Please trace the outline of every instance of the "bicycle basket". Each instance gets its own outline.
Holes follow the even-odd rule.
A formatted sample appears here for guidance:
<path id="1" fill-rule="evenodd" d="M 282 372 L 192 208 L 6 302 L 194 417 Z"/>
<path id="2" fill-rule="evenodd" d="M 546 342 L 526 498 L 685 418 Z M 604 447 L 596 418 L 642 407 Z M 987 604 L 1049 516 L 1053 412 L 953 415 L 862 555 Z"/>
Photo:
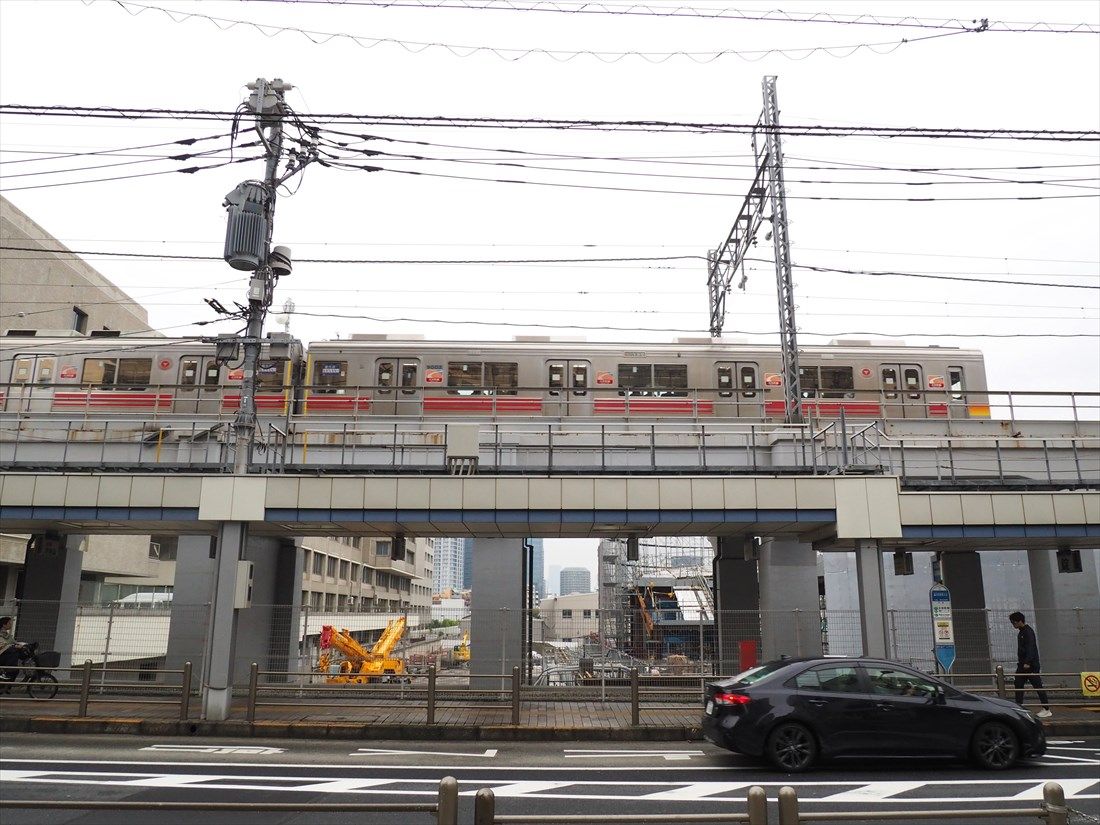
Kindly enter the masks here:
<path id="1" fill-rule="evenodd" d="M 58 668 L 60 664 L 61 656 L 60 652 L 54 651 L 47 651 L 37 654 L 38 667 L 45 669 L 51 669 Z"/>

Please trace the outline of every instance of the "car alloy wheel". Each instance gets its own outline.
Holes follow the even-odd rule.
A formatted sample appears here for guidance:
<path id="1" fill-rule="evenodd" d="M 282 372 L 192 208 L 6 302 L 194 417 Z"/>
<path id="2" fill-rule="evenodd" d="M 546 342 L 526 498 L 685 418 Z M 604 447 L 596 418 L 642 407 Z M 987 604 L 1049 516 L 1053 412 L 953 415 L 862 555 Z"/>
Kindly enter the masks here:
<path id="1" fill-rule="evenodd" d="M 789 723 L 778 726 L 769 736 L 767 749 L 770 759 L 778 768 L 791 772 L 800 772 L 806 770 L 815 760 L 817 748 L 812 733 L 801 724 Z"/>
<path id="2" fill-rule="evenodd" d="M 973 747 L 974 756 L 981 766 L 993 770 L 1002 770 L 1010 767 L 1016 762 L 1019 751 L 1019 743 L 1016 735 L 1007 725 L 997 722 L 990 722 L 980 727 L 975 736 Z"/>

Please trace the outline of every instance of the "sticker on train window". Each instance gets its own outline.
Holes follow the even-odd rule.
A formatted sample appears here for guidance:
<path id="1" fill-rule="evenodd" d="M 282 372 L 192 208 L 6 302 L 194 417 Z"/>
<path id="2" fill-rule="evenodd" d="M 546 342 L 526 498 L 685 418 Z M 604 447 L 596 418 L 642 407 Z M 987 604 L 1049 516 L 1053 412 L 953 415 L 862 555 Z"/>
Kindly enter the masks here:
<path id="1" fill-rule="evenodd" d="M 444 379 L 444 373 L 441 365 L 437 365 L 435 366 L 429 366 L 425 368 L 424 377 L 425 384 L 442 384 Z"/>
<path id="2" fill-rule="evenodd" d="M 614 377 L 610 372 L 602 371 L 598 371 L 596 378 L 596 385 L 614 385 Z"/>
<path id="3" fill-rule="evenodd" d="M 59 373 L 59 377 L 63 379 L 73 379 L 77 378 L 78 372 L 77 368 L 74 366 L 64 366 Z"/>
<path id="4" fill-rule="evenodd" d="M 783 383 L 781 374 L 771 373 L 765 373 L 764 383 L 766 387 L 782 386 Z"/>
<path id="5" fill-rule="evenodd" d="M 227 380 L 234 381 L 242 381 L 244 378 L 244 368 L 236 368 L 228 371 L 227 376 Z"/>
<path id="6" fill-rule="evenodd" d="M 943 376 L 937 375 L 928 375 L 928 389 L 945 389 L 945 380 Z"/>

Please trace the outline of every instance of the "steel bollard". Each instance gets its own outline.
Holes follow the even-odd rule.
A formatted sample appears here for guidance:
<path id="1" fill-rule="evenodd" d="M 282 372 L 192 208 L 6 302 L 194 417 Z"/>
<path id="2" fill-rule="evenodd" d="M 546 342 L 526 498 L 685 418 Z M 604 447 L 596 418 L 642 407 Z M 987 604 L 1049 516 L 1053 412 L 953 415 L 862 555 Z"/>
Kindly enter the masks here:
<path id="1" fill-rule="evenodd" d="M 258 664 L 254 662 L 250 665 L 250 669 L 247 708 L 247 721 L 252 724 L 255 720 L 257 696 L 258 690 Z"/>
<path id="2" fill-rule="evenodd" d="M 512 670 L 511 685 L 511 709 L 512 725 L 518 726 L 520 723 L 520 688 L 521 684 L 520 677 L 520 666 L 514 666 Z"/>
<path id="3" fill-rule="evenodd" d="M 78 716 L 83 717 L 87 716 L 89 701 L 92 663 L 90 659 L 86 659 L 82 668 L 79 699 Z"/>
<path id="4" fill-rule="evenodd" d="M 766 791 L 760 786 L 753 786 L 748 790 L 747 797 L 747 807 L 748 825 L 767 825 L 768 821 L 768 813 Z"/>
<path id="5" fill-rule="evenodd" d="M 427 717 L 426 721 L 427 725 L 431 725 L 435 724 L 436 699 L 436 666 L 432 663 L 428 668 L 427 701 Z"/>
<path id="6" fill-rule="evenodd" d="M 181 683 L 180 721 L 187 721 L 189 714 L 189 708 L 192 678 L 192 663 L 188 661 L 183 664 Z"/>
<path id="7" fill-rule="evenodd" d="M 778 800 L 779 825 L 799 825 L 800 822 L 798 800 L 797 793 L 795 789 L 789 786 L 784 786 L 779 790 Z"/>
<path id="8" fill-rule="evenodd" d="M 631 713 L 631 726 L 640 726 L 640 711 L 638 669 L 633 667 L 630 671 L 630 691 Z"/>
<path id="9" fill-rule="evenodd" d="M 1064 789 L 1058 782 L 1047 782 L 1043 787 L 1043 800 L 1042 807 L 1046 814 L 1044 818 L 1047 825 L 1069 825 L 1068 810 L 1066 806 Z"/>
<path id="10" fill-rule="evenodd" d="M 1003 666 L 999 665 L 995 667 L 995 681 L 997 696 L 1002 699 L 1007 699 L 1007 692 L 1005 674 Z"/>
<path id="11" fill-rule="evenodd" d="M 493 791 L 488 788 L 483 788 L 477 791 L 474 801 L 474 825 L 494 825 L 495 819 L 495 796 Z"/>
<path id="12" fill-rule="evenodd" d="M 458 780 L 451 776 L 445 776 L 439 781 L 438 808 L 436 820 L 437 825 L 458 825 Z"/>

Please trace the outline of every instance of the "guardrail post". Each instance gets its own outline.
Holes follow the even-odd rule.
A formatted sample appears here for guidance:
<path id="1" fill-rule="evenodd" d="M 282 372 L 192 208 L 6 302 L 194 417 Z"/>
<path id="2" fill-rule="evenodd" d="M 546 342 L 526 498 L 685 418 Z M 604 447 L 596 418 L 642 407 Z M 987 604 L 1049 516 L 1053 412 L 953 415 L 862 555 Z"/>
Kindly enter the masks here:
<path id="1" fill-rule="evenodd" d="M 778 801 L 779 825 L 799 825 L 800 821 L 797 792 L 793 787 L 785 786 L 779 790 Z"/>
<path id="2" fill-rule="evenodd" d="M 495 819 L 495 796 L 493 791 L 488 788 L 482 788 L 477 791 L 474 801 L 474 825 L 494 825 Z"/>
<path id="3" fill-rule="evenodd" d="M 436 666 L 433 664 L 429 664 L 428 669 L 427 700 L 427 717 L 426 722 L 429 726 L 435 724 L 436 698 Z"/>
<path id="4" fill-rule="evenodd" d="M 631 714 L 631 726 L 640 726 L 639 678 L 637 668 L 631 668 L 630 673 L 630 692 Z"/>
<path id="5" fill-rule="evenodd" d="M 250 666 L 247 708 L 247 721 L 252 724 L 255 720 L 257 695 L 258 691 L 258 663 L 253 662 Z"/>
<path id="6" fill-rule="evenodd" d="M 86 659 L 82 667 L 78 711 L 78 716 L 83 717 L 87 716 L 91 681 L 92 667 L 92 663 L 90 659 Z"/>
<path id="7" fill-rule="evenodd" d="M 768 821 L 768 813 L 766 793 L 764 789 L 760 786 L 753 786 L 748 790 L 747 797 L 747 807 L 748 825 L 767 825 Z"/>
<path id="8" fill-rule="evenodd" d="M 1045 812 L 1044 820 L 1049 825 L 1068 825 L 1069 820 L 1067 807 L 1066 807 L 1064 790 L 1058 782 L 1047 782 L 1043 787 L 1043 800 L 1042 807 Z"/>
<path id="9" fill-rule="evenodd" d="M 183 664 L 181 683 L 180 721 L 187 721 L 189 714 L 189 706 L 191 690 L 192 676 L 192 663 L 188 661 Z"/>
<path id="10" fill-rule="evenodd" d="M 997 696 L 1002 699 L 1007 699 L 1007 692 L 1005 674 L 1003 666 L 999 665 L 995 667 L 995 683 Z"/>
<path id="11" fill-rule="evenodd" d="M 437 825 L 458 825 L 458 784 L 457 779 L 451 776 L 445 776 L 440 780 L 438 798 L 438 807 L 436 819 Z"/>
<path id="12" fill-rule="evenodd" d="M 514 666 L 512 670 L 511 683 L 511 707 L 512 725 L 520 725 L 520 689 L 521 685 L 520 674 L 521 671 L 519 666 Z"/>

